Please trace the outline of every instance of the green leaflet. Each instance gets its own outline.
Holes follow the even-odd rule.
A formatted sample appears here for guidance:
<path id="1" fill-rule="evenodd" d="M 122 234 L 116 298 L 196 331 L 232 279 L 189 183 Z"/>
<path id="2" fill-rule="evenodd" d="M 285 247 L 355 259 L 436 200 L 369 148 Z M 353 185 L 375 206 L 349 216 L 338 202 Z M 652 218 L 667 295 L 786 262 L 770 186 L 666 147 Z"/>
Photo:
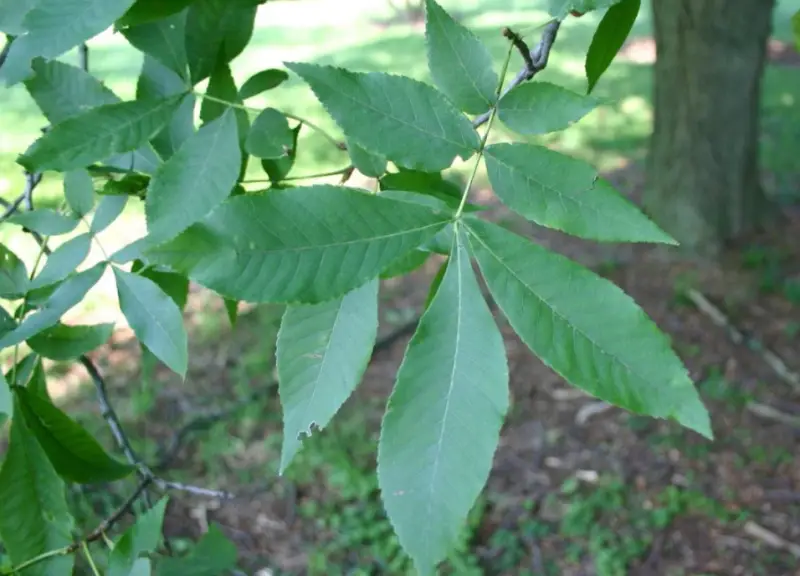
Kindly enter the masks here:
<path id="1" fill-rule="evenodd" d="M 530 82 L 517 86 L 499 100 L 498 107 L 498 116 L 501 121 L 517 133 L 526 135 L 541 134 L 563 130 L 579 120 L 595 108 L 598 102 L 593 98 L 576 93 L 554 84 L 546 82 Z"/>
<path id="2" fill-rule="evenodd" d="M 680 360 L 672 350 L 668 339 L 630 297 L 615 285 L 566 258 L 545 249 L 495 225 L 470 219 L 468 223 L 471 245 L 491 293 L 514 329 L 533 352 L 570 383 L 594 396 L 635 413 L 664 418 L 672 418 L 710 438 L 711 430 L 707 412 L 696 410 L 699 400 L 693 384 Z"/>
<path id="3" fill-rule="evenodd" d="M 419 572 L 428 575 L 454 545 L 469 511 L 487 479 L 501 428 L 509 403 L 507 365 L 503 340 L 482 295 L 471 265 L 463 234 L 457 230 L 446 272 L 408 347 L 384 416 L 378 454 L 378 477 L 385 509 L 403 547 L 413 559 Z"/>
<path id="4" fill-rule="evenodd" d="M 105 576 L 130 576 L 132 570 L 137 559 L 144 553 L 153 553 L 161 540 L 162 528 L 168 497 L 164 497 L 149 510 L 137 518 L 136 522 L 118 539 L 109 557 L 109 565 Z"/>
<path id="5" fill-rule="evenodd" d="M 798 50 L 800 50 L 800 10 L 793 15 L 791 20 L 792 24 L 792 29 L 796 45 Z"/>
<path id="6" fill-rule="evenodd" d="M 464 112 L 475 114 L 483 113 L 496 103 L 496 92 L 499 81 L 494 71 L 491 54 L 476 36 L 469 30 L 457 22 L 434 0 L 426 0 L 426 35 L 428 66 L 436 84 L 449 99 Z"/>
<path id="7" fill-rule="evenodd" d="M 247 99 L 274 88 L 285 82 L 289 78 L 288 73 L 283 70 L 277 69 L 266 69 L 255 74 L 246 80 L 239 91 L 239 97 L 243 100 Z"/>
<path id="8" fill-rule="evenodd" d="M 95 235 L 98 234 L 110 226 L 123 212 L 128 200 L 128 196 L 104 196 L 101 199 L 96 210 L 90 226 L 91 233 Z"/>
<path id="9" fill-rule="evenodd" d="M 78 217 L 82 217 L 91 212 L 94 206 L 94 190 L 92 178 L 86 170 L 74 170 L 64 174 L 64 191 L 66 200 L 69 206 Z"/>
<path id="10" fill-rule="evenodd" d="M 378 327 L 378 281 L 374 280 L 340 298 L 314 305 L 288 306 L 283 317 L 278 336 L 276 354 L 280 396 L 284 418 L 284 433 L 281 457 L 280 474 L 284 472 L 301 446 L 302 435 L 309 435 L 315 430 L 324 429 L 361 380 L 372 354 Z"/>
<path id="11" fill-rule="evenodd" d="M 588 82 L 587 93 L 591 93 L 599 79 L 609 66 L 623 45 L 633 27 L 641 6 L 641 0 L 622 0 L 610 7 L 601 21 L 594 35 L 585 59 L 585 69 Z"/>
<path id="12" fill-rule="evenodd" d="M 131 271 L 151 280 L 163 290 L 177 305 L 182 311 L 185 307 L 188 299 L 189 287 L 189 279 L 184 276 L 170 272 L 161 271 L 154 268 L 146 268 L 144 264 L 141 260 L 135 260 L 131 268 Z"/>
<path id="13" fill-rule="evenodd" d="M 59 282 L 75 271 L 89 254 L 91 243 L 91 234 L 82 234 L 69 240 L 58 247 L 48 256 L 45 264 L 41 271 L 35 276 L 30 285 L 30 289 L 36 289 Z"/>
<path id="14" fill-rule="evenodd" d="M 45 236 L 54 236 L 68 233 L 75 229 L 80 221 L 78 218 L 59 213 L 51 209 L 44 208 L 30 211 L 20 212 L 14 215 L 7 220 L 10 222 L 19 225 Z"/>
<path id="15" fill-rule="evenodd" d="M 431 254 L 428 251 L 417 249 L 400 258 L 385 268 L 380 275 L 381 279 L 388 279 L 399 276 L 403 276 L 416 270 L 426 263 Z"/>
<path id="16" fill-rule="evenodd" d="M 41 554 L 70 544 L 72 540 L 71 531 L 74 524 L 66 503 L 64 482 L 60 479 L 39 443 L 22 418 L 17 416 L 11 423 L 9 448 L 0 471 L 0 538 L 12 563 L 18 565 Z M 36 564 L 24 572 L 25 576 L 44 576 L 72 574 L 74 555 L 54 557 Z M 15 400 L 15 414 L 21 414 L 19 398 Z"/>
<path id="17" fill-rule="evenodd" d="M 479 147 L 479 138 L 470 121 L 456 110 L 443 95 L 430 86 L 409 78 L 381 73 L 359 73 L 329 66 L 320 66 L 296 62 L 286 64 L 288 68 L 303 78 L 346 135 L 368 151 L 383 155 L 389 160 L 402 167 L 430 171 L 438 171 L 450 166 L 457 156 L 467 160 Z"/>
<path id="18" fill-rule="evenodd" d="M 17 328 L 6 334 L 0 340 L 0 349 L 15 345 L 56 324 L 65 313 L 80 302 L 91 288 L 98 282 L 105 269 L 105 263 L 101 262 L 94 266 L 69 278 L 59 285 L 49 297 L 40 310 L 26 317 Z"/>
<path id="19" fill-rule="evenodd" d="M 248 153 L 259 158 L 270 159 L 277 159 L 287 156 L 292 151 L 294 140 L 294 135 L 285 116 L 275 109 L 266 108 L 254 119 L 252 127 L 247 136 L 245 147 Z"/>
<path id="20" fill-rule="evenodd" d="M 24 34 L 26 30 L 22 25 L 25 15 L 36 5 L 36 0 L 14 0 L 10 1 L 6 0 L 0 3 L 0 31 L 7 35 L 18 36 Z"/>
<path id="21" fill-rule="evenodd" d="M 377 178 L 381 176 L 386 172 L 387 164 L 386 158 L 378 154 L 373 154 L 347 138 L 346 142 L 347 150 L 353 165 L 358 171 L 367 176 Z"/>
<path id="22" fill-rule="evenodd" d="M 410 203 L 379 197 L 357 189 L 332 186 L 312 186 L 270 191 L 263 195 L 236 196 L 227 200 L 200 223 L 191 227 L 174 240 L 145 251 L 149 262 L 168 266 L 224 296 L 241 301 L 288 303 L 317 303 L 339 297 L 378 276 L 386 266 L 432 237 L 449 222 L 449 214 Z"/>
<path id="23" fill-rule="evenodd" d="M 121 270 L 113 267 L 121 310 L 135 334 L 137 339 L 168 367 L 182 377 L 185 377 L 188 363 L 188 344 L 181 311 L 173 300 L 155 283 L 150 279 Z"/>
<path id="24" fill-rule="evenodd" d="M 494 192 L 508 207 L 537 224 L 588 239 L 615 242 L 653 242 L 676 244 L 675 240 L 662 231 L 633 204 L 614 189 L 607 181 L 599 179 L 595 168 L 581 161 L 540 146 L 519 143 L 509 144 L 504 143 L 488 146 L 485 151 L 487 170 Z"/>
<path id="25" fill-rule="evenodd" d="M 123 29 L 122 33 L 129 43 L 146 55 L 151 57 L 186 81 L 188 77 L 188 67 L 187 56 L 184 41 L 187 17 L 186 12 L 181 12 L 164 19 Z"/>
<path id="26" fill-rule="evenodd" d="M 28 345 L 42 357 L 60 361 L 72 360 L 95 349 L 104 344 L 109 340 L 113 332 L 114 324 L 109 323 L 94 325 L 65 325 L 59 323 L 27 340 Z"/>
<path id="27" fill-rule="evenodd" d="M 53 59 L 103 31 L 128 10 L 134 0 L 37 0 L 24 17 L 21 25 L 28 33 L 17 38 L 12 46 L 0 75 L 5 78 L 8 85 L 24 80 L 30 73 L 30 62 L 37 56 Z"/>
<path id="28" fill-rule="evenodd" d="M 146 197 L 146 212 L 149 237 L 154 244 L 173 238 L 188 227 L 203 218 L 229 196 L 238 178 L 241 165 L 241 157 L 238 143 L 236 121 L 232 110 L 202 127 L 199 131 L 187 139 L 172 157 L 159 167 L 151 180 Z"/>
<path id="29" fill-rule="evenodd" d="M 227 539 L 216 524 L 212 524 L 208 531 L 194 547 L 187 556 L 181 558 L 173 557 L 165 557 L 159 562 L 157 576 L 219 576 L 235 566 L 237 558 L 237 547 Z"/>
<path id="30" fill-rule="evenodd" d="M 251 39 L 257 6 L 253 0 L 194 0 L 189 7 L 186 23 L 185 43 L 192 84 L 196 84 L 211 75 L 221 56 L 225 63 L 230 62 L 241 52 Z"/>
<path id="31" fill-rule="evenodd" d="M 25 81 L 26 88 L 50 123 L 57 124 L 70 117 L 82 114 L 88 110 L 105 104 L 120 103 L 119 98 L 92 75 L 76 67 L 57 61 L 47 61 L 37 58 L 33 63 L 34 76 Z M 133 152 L 106 159 L 106 164 L 127 170 L 135 170 L 148 174 L 152 172 L 159 163 L 159 159 L 149 144 L 145 144 Z"/>
<path id="32" fill-rule="evenodd" d="M 151 56 L 145 55 L 141 72 L 137 84 L 136 98 L 140 100 L 150 99 L 156 100 L 184 92 L 186 88 L 185 83 L 176 73 L 161 64 Z M 196 99 L 195 95 L 189 94 L 184 99 L 173 115 L 168 125 L 152 139 L 152 144 L 156 151 L 165 159 L 171 157 L 184 141 L 195 133 L 194 114 Z M 139 179 L 141 175 L 135 174 L 126 176 Z"/>
<path id="33" fill-rule="evenodd" d="M 120 462 L 107 455 L 103 449 L 91 435 L 59 409 L 49 400 L 24 388 L 19 388 L 15 391 L 18 401 L 17 408 L 49 459 L 58 474 L 66 480 L 78 483 L 108 482 L 121 479 L 132 473 L 135 467 Z"/>
<path id="34" fill-rule="evenodd" d="M 17 161 L 29 171 L 41 171 L 48 170 L 65 171 L 84 167 L 94 162 L 104 160 L 113 155 L 133 151 L 158 133 L 169 121 L 176 108 L 180 105 L 183 94 L 156 101 L 134 101 L 103 105 L 76 116 L 70 117 L 55 125 L 29 148 Z"/>
<path id="35" fill-rule="evenodd" d="M 8 299 L 12 299 L 21 298 L 28 289 L 29 283 L 29 277 L 27 269 L 23 261 L 13 252 L 4 245 L 0 243 L 0 297 Z"/>

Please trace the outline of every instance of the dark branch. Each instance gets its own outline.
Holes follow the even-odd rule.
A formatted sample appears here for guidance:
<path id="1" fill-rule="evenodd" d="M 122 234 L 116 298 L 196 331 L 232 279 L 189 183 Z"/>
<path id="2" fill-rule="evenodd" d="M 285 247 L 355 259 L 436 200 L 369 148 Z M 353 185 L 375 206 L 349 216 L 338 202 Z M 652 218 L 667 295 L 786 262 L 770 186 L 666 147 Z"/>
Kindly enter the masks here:
<path id="1" fill-rule="evenodd" d="M 520 84 L 531 79 L 539 72 L 546 68 L 549 60 L 550 52 L 555 41 L 561 24 L 559 20 L 554 20 L 546 26 L 539 43 L 534 50 L 530 51 L 529 58 L 525 58 L 526 65 L 515 77 L 505 89 L 501 97 Z M 492 112 L 487 112 L 473 119 L 473 125 L 476 129 L 487 122 Z M 520 47 L 515 43 L 518 49 Z"/>

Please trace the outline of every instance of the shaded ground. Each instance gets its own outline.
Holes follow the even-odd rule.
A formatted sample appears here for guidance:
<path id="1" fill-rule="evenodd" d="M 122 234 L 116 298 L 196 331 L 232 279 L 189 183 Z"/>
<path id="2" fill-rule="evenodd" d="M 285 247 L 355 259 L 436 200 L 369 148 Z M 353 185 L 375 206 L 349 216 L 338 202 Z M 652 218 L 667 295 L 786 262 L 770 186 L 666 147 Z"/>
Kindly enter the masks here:
<path id="1" fill-rule="evenodd" d="M 442 571 L 447 574 L 658 575 L 790 575 L 798 573 L 799 551 L 775 546 L 800 544 L 800 386 L 793 386 L 772 369 L 761 345 L 782 357 L 797 374 L 800 325 L 800 253 L 792 239 L 800 235 L 800 211 L 787 209 L 783 225 L 730 251 L 720 269 L 677 262 L 661 249 L 597 246 L 533 227 L 497 207 L 492 218 L 598 270 L 631 294 L 672 338 L 711 412 L 717 441 L 711 443 L 670 423 L 632 416 L 616 409 L 593 412 L 593 402 L 541 365 L 498 316 L 507 344 L 513 401 L 489 483 L 464 535 L 464 544 Z M 281 574 L 405 574 L 409 568 L 383 514 L 374 476 L 374 456 L 381 415 L 407 341 L 406 335 L 376 354 L 360 389 L 329 428 L 309 441 L 284 479 L 276 476 L 280 445 L 280 410 L 272 376 L 271 347 L 281 310 L 269 307 L 244 315 L 231 333 L 219 301 L 199 290 L 193 296 L 194 347 L 192 368 L 185 384 L 157 369 L 158 384 L 131 385 L 140 379 L 130 343 L 122 342 L 108 358 L 114 365 L 110 393 L 121 401 L 132 436 L 149 439 L 140 447 L 152 462 L 171 441 L 178 422 L 190 421 L 202 412 L 232 406 L 256 389 L 259 398 L 209 428 L 190 435 L 168 464 L 167 476 L 247 495 L 239 500 L 223 503 L 177 496 L 170 507 L 166 531 L 174 539 L 198 537 L 210 522 L 218 522 L 239 548 L 242 567 L 248 575 L 265 566 Z M 398 283 L 383 285 L 382 334 L 393 333 L 417 313 L 438 263 L 429 262 L 426 268 Z M 750 346 L 733 343 L 727 332 L 684 297 L 688 288 L 698 289 L 750 338 Z M 634 168 L 608 176 L 634 197 L 642 175 Z M 779 410 L 783 421 L 754 412 L 752 402 Z"/>

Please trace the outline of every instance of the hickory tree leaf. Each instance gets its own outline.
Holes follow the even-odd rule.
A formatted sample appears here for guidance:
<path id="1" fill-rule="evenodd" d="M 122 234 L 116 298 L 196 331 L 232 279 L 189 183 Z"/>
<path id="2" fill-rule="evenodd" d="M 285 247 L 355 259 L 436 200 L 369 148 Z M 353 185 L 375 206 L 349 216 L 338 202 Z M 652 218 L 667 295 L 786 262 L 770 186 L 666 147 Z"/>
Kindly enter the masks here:
<path id="1" fill-rule="evenodd" d="M 230 195 L 240 173 L 241 156 L 238 144 L 236 121 L 232 110 L 202 127 L 199 131 L 184 142 L 177 152 L 159 168 L 152 178 L 147 193 L 145 206 L 149 236 L 153 243 L 169 240 L 204 217 Z"/>
<path id="2" fill-rule="evenodd" d="M 29 277 L 27 269 L 23 261 L 13 252 L 4 245 L 0 243 L 0 297 L 8 299 L 14 299 L 22 297 L 28 289 L 29 283 Z"/>
<path id="3" fill-rule="evenodd" d="M 65 496 L 65 484 L 59 477 L 36 438 L 21 416 L 20 401 L 18 396 L 15 400 L 15 412 L 18 416 L 12 420 L 9 436 L 9 445 L 0 472 L 0 537 L 6 553 L 14 565 L 18 565 L 41 554 L 64 547 L 72 542 L 71 530 L 75 524 L 68 508 Z M 48 576 L 56 574 L 72 574 L 74 555 L 58 555 L 35 564 L 23 572 L 27 576 Z"/>
<path id="4" fill-rule="evenodd" d="M 157 576 L 217 576 L 234 567 L 237 559 L 237 547 L 227 539 L 216 524 L 210 524 L 208 531 L 185 557 L 165 557 L 158 565 Z"/>
<path id="5" fill-rule="evenodd" d="M 278 334 L 276 354 L 280 396 L 284 419 L 284 433 L 281 455 L 280 474 L 284 472 L 301 446 L 302 436 L 309 436 L 315 429 L 320 430 L 327 425 L 361 380 L 372 354 L 378 327 L 378 281 L 374 280 L 339 298 L 314 305 L 287 306 Z"/>
<path id="6" fill-rule="evenodd" d="M 587 93 L 591 93 L 599 79 L 609 66 L 623 45 L 631 31 L 640 10 L 641 0 L 622 0 L 610 7 L 601 21 L 594 35 L 586 56 L 585 69 L 588 82 Z"/>
<path id="7" fill-rule="evenodd" d="M 47 385 L 46 376 L 41 357 L 36 355 L 29 378 L 25 386 L 28 391 L 37 396 L 46 400 L 51 403 L 52 402 Z"/>
<path id="8" fill-rule="evenodd" d="M 113 223 L 123 212 L 128 200 L 128 196 L 103 196 L 99 202 L 91 223 L 90 228 L 92 234 L 97 235 Z"/>
<path id="9" fill-rule="evenodd" d="M 144 553 L 153 553 L 161 540 L 162 528 L 168 498 L 164 497 L 149 510 L 137 518 L 136 522 L 117 540 L 109 557 L 109 565 L 105 576 L 129 576 L 137 559 Z"/>
<path id="10" fill-rule="evenodd" d="M 79 68 L 60 61 L 46 61 L 38 58 L 33 64 L 35 75 L 25 82 L 25 87 L 49 122 L 57 124 L 72 116 L 83 113 L 90 109 L 103 105 L 116 103 L 120 100 L 114 93 L 93 76 Z"/>
<path id="11" fill-rule="evenodd" d="M 492 57 L 488 50 L 472 32 L 455 21 L 435 0 L 425 0 L 426 22 L 426 40 L 428 65 L 436 85 L 455 105 L 465 112 L 475 114 L 483 113 L 496 103 L 498 78 L 494 71 Z"/>
<path id="12" fill-rule="evenodd" d="M 287 156 L 292 149 L 294 140 L 294 136 L 285 116 L 275 109 L 267 108 L 262 111 L 255 119 L 245 141 L 245 148 L 248 153 L 259 158 L 275 159 Z"/>
<path id="13" fill-rule="evenodd" d="M 127 11 L 134 1 L 132 0 L 38 0 L 24 17 L 22 24 L 27 33 L 15 39 L 1 72 L 8 85 L 24 80 L 31 72 L 30 63 L 37 55 L 47 59 L 54 59 L 76 46 L 102 32 Z"/>
<path id="14" fill-rule="evenodd" d="M 162 158 L 169 159 L 185 140 L 195 133 L 194 118 L 194 111 L 196 103 L 196 97 L 191 94 L 186 96 L 174 113 L 168 124 L 152 140 L 152 145 Z M 184 81 L 174 72 L 161 64 L 149 55 L 145 55 L 141 72 L 137 84 L 137 99 L 143 100 L 147 99 L 156 100 L 180 93 L 186 90 Z M 135 174 L 126 177 L 138 177 L 141 175 Z"/>
<path id="15" fill-rule="evenodd" d="M 120 99 L 92 75 L 76 67 L 57 61 L 46 61 L 38 58 L 32 63 L 35 75 L 25 82 L 25 86 L 47 119 L 53 124 L 57 124 L 70 117 L 82 114 L 89 110 L 105 104 L 119 103 Z M 148 143 L 133 152 L 105 159 L 105 164 L 128 170 L 135 170 L 145 173 L 151 173 L 160 161 Z"/>
<path id="16" fill-rule="evenodd" d="M 550 15 L 562 21 L 572 11 L 582 14 L 593 11 L 607 8 L 621 1 L 622 0 L 548 0 L 548 11 Z"/>
<path id="17" fill-rule="evenodd" d="M 379 187 L 382 192 L 393 190 L 409 191 L 434 197 L 443 202 L 455 210 L 459 204 L 462 193 L 462 187 L 451 181 L 444 179 L 439 172 L 426 172 L 402 169 L 397 172 L 385 174 L 379 181 Z M 468 203 L 464 210 L 473 210 L 478 207 Z M 450 244 L 448 243 L 446 254 L 450 252 Z"/>
<path id="18" fill-rule="evenodd" d="M 165 126 L 182 100 L 183 94 L 156 101 L 130 101 L 100 106 L 80 115 L 70 117 L 55 125 L 29 148 L 17 161 L 29 171 L 41 171 L 48 170 L 65 171 L 84 167 L 94 162 L 107 159 L 111 155 L 132 151 L 148 141 Z"/>
<path id="19" fill-rule="evenodd" d="M 479 147 L 479 138 L 470 121 L 456 110 L 443 95 L 430 86 L 409 78 L 381 73 L 358 73 L 339 68 L 301 63 L 286 63 L 288 68 L 303 78 L 320 101 L 349 138 L 371 152 L 383 155 L 389 160 L 402 167 L 430 171 L 438 171 L 450 166 L 457 156 L 467 160 Z"/>
<path id="20" fill-rule="evenodd" d="M 38 311 L 25 318 L 18 327 L 0 338 L 0 349 L 18 344 L 57 323 L 63 314 L 82 301 L 88 292 L 99 280 L 105 269 L 105 263 L 101 262 L 86 270 L 72 276 L 59 285 L 46 300 Z"/>
<path id="21" fill-rule="evenodd" d="M 82 484 L 114 481 L 128 476 L 135 468 L 110 457 L 90 434 L 47 399 L 31 392 L 26 388 L 19 388 L 15 391 L 18 401 L 17 407 L 29 429 L 33 433 L 58 474 L 66 480 Z"/>
<path id="22" fill-rule="evenodd" d="M 800 10 L 798 10 L 793 16 L 791 20 L 793 34 L 797 48 L 800 52 Z"/>
<path id="23" fill-rule="evenodd" d="M 224 304 L 229 321 L 232 327 L 236 325 L 238 318 L 238 301 L 227 298 L 223 298 Z"/>
<path id="24" fill-rule="evenodd" d="M 457 230 L 447 270 L 407 349 L 383 420 L 378 453 L 378 476 L 384 507 L 404 549 L 413 559 L 420 573 L 429 574 L 454 545 L 469 511 L 486 482 L 504 418 L 509 404 L 508 371 L 503 341 L 490 311 L 484 300 L 472 268 L 463 233 Z"/>
<path id="25" fill-rule="evenodd" d="M 30 288 L 35 289 L 54 284 L 61 281 L 75 271 L 88 255 L 91 247 L 91 234 L 82 234 L 67 241 L 54 250 L 48 257 L 44 266 L 31 282 Z"/>
<path id="26" fill-rule="evenodd" d="M 708 417 L 700 418 L 695 411 L 687 417 L 686 406 L 697 405 L 697 392 L 682 363 L 672 350 L 668 339 L 630 297 L 614 284 L 566 258 L 492 224 L 469 219 L 470 242 L 490 292 L 516 332 L 539 358 L 573 385 L 600 399 L 635 413 L 673 419 L 710 438 L 711 432 Z"/>
<path id="27" fill-rule="evenodd" d="M 380 177 L 386 172 L 387 162 L 386 158 L 378 154 L 371 153 L 354 142 L 346 138 L 346 146 L 353 165 L 358 171 L 367 176 L 374 177 Z"/>
<path id="28" fill-rule="evenodd" d="M 37 354 L 33 353 L 27 355 L 14 366 L 7 371 L 4 376 L 9 385 L 25 386 L 28 382 L 34 372 L 41 363 L 41 360 Z M 3 335 L 6 331 L 2 331 Z"/>
<path id="29" fill-rule="evenodd" d="M 78 217 L 82 217 L 91 212 L 94 206 L 94 188 L 92 178 L 86 170 L 81 169 L 68 172 L 64 174 L 64 192 L 67 203 L 72 210 Z"/>
<path id="30" fill-rule="evenodd" d="M 58 324 L 41 332 L 27 340 L 27 344 L 36 352 L 45 358 L 60 361 L 64 361 L 74 359 L 93 350 L 106 343 L 113 333 L 114 323 L 93 325 L 71 325 Z"/>
<path id="31" fill-rule="evenodd" d="M 185 43 L 192 84 L 196 84 L 211 75 L 221 56 L 226 64 L 234 59 L 248 43 L 252 34 L 256 10 L 255 2 L 251 0 L 194 0 L 189 7 L 186 23 Z"/>
<path id="32" fill-rule="evenodd" d="M 210 78 L 206 92 L 207 96 L 215 98 L 236 104 L 242 104 L 230 67 L 221 57 Z M 239 142 L 243 144 L 248 135 L 250 128 L 250 123 L 247 111 L 240 108 L 236 108 L 207 98 L 202 103 L 200 117 L 203 122 L 207 123 L 219 117 L 229 110 L 235 115 Z M 246 156 L 243 161 L 247 162 Z"/>
<path id="33" fill-rule="evenodd" d="M 130 8 L 115 24 L 117 28 L 122 28 L 128 26 L 134 26 L 145 23 L 162 20 L 169 16 L 176 14 L 184 10 L 184 9 L 195 0 L 136 0 Z"/>
<path id="34" fill-rule="evenodd" d="M 127 272 L 115 267 L 113 269 L 117 286 L 120 308 L 139 341 L 168 367 L 182 377 L 185 377 L 188 363 L 188 344 L 181 311 L 177 305 L 158 285 L 148 278 Z"/>
<path id="35" fill-rule="evenodd" d="M 606 181 L 599 178 L 597 171 L 591 165 L 541 146 L 519 143 L 490 145 L 485 151 L 487 171 L 495 194 L 511 209 L 538 224 L 584 238 L 605 241 L 653 242 L 675 244 L 675 240 L 660 229 Z"/>
<path id="36" fill-rule="evenodd" d="M 241 301 L 287 303 L 316 303 L 342 296 L 379 275 L 386 266 L 432 237 L 449 222 L 449 214 L 410 203 L 387 199 L 353 188 L 322 185 L 270 191 L 263 195 L 236 196 L 228 199 L 202 222 L 191 227 L 171 242 L 145 250 L 148 262 L 169 266 L 221 295 Z"/>
<path id="37" fill-rule="evenodd" d="M 596 107 L 597 101 L 593 98 L 576 93 L 554 84 L 546 82 L 532 82 L 518 85 L 499 100 L 497 112 L 499 119 L 515 132 L 526 135 L 541 134 L 563 130 L 579 120 Z"/>
<path id="38" fill-rule="evenodd" d="M 122 33 L 129 43 L 146 55 L 151 57 L 186 81 L 188 79 L 187 56 L 184 41 L 187 15 L 185 11 L 163 19 L 123 29 Z"/>
<path id="39" fill-rule="evenodd" d="M 255 74 L 246 80 L 239 91 L 239 97 L 243 100 L 247 99 L 277 87 L 289 78 L 287 71 L 276 69 L 266 69 Z"/>
<path id="40" fill-rule="evenodd" d="M 8 219 L 9 222 L 16 224 L 45 236 L 54 236 L 69 233 L 77 226 L 80 220 L 77 218 L 63 214 L 51 209 L 44 208 L 17 213 Z"/>

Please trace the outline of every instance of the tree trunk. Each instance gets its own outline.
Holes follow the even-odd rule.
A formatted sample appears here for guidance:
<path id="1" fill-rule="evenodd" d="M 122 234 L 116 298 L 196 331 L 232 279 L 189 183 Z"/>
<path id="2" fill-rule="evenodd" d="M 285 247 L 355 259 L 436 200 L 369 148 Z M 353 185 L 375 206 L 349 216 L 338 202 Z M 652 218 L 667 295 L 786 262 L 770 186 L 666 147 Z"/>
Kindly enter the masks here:
<path id="1" fill-rule="evenodd" d="M 716 256 L 725 242 L 753 231 L 768 213 L 768 205 L 761 186 L 758 159 L 760 91 L 774 0 L 652 0 L 657 53 L 655 67 L 654 126 L 649 159 L 649 185 L 645 197 L 645 207 L 657 222 L 681 242 L 684 247 L 704 256 Z"/>

